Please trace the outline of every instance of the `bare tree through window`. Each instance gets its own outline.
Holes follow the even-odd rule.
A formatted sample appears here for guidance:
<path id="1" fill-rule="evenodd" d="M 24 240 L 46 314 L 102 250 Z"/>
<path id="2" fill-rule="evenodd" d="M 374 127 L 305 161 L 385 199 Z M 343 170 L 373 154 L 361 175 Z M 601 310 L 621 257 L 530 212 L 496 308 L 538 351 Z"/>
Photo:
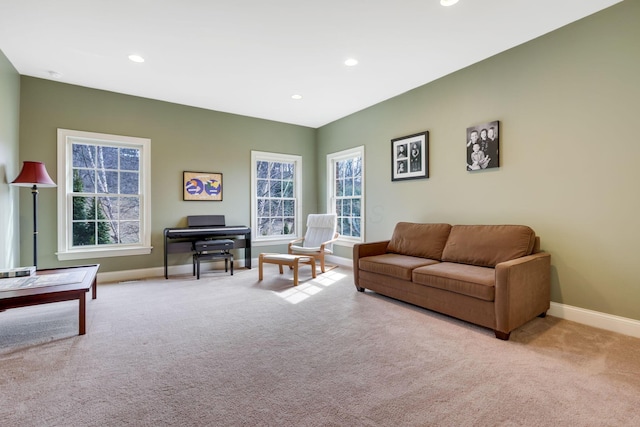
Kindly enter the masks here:
<path id="1" fill-rule="evenodd" d="M 342 237 L 361 237 L 362 179 L 362 157 L 358 155 L 352 157 L 336 161 L 334 169 L 335 171 L 335 192 L 334 196 L 336 213 L 338 217 L 338 231 Z"/>
<path id="2" fill-rule="evenodd" d="M 256 165 L 257 211 L 257 234 L 261 236 L 274 236 L 295 234 L 296 230 L 295 216 L 296 210 L 295 187 L 295 162 L 257 161 Z"/>
<path id="3" fill-rule="evenodd" d="M 73 209 L 72 222 L 73 246 L 99 245 L 140 243 L 140 150 L 136 148 L 114 147 L 103 145 L 82 144 L 74 143 L 72 147 L 73 197 Z"/>

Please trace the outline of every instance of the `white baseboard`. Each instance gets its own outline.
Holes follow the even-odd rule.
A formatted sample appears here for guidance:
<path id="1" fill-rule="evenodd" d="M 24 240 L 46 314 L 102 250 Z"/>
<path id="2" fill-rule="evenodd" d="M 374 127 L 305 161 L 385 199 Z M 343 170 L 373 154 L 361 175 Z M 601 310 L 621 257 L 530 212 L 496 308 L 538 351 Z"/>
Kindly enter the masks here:
<path id="1" fill-rule="evenodd" d="M 640 321 L 559 303 L 551 302 L 550 307 L 547 314 L 552 316 L 598 328 L 634 337 L 640 338 Z M 161 277 L 165 274 L 162 266 L 156 268 L 122 271 L 99 273 L 97 278 L 100 283 L 131 281 L 149 278 Z M 168 271 L 169 276 L 183 274 L 192 274 L 192 264 L 184 264 L 186 265 L 169 266 Z M 326 256 L 328 262 L 351 268 L 353 260 L 335 256 Z M 235 260 L 234 267 L 244 268 L 244 259 Z M 209 265 L 203 266 L 203 270 L 210 268 L 221 268 L 221 266 Z M 251 264 L 257 269 L 258 261 L 256 257 Z"/>
<path id="2" fill-rule="evenodd" d="M 332 255 L 327 255 L 326 257 L 325 255 L 325 260 L 330 263 L 332 263 L 343 266 L 352 268 L 353 266 L 353 261 L 350 259 L 336 256 Z"/>
<path id="3" fill-rule="evenodd" d="M 99 283 L 109 283 L 140 280 L 149 278 L 162 277 L 164 274 L 164 267 L 156 267 L 153 268 L 108 272 L 98 273 L 98 279 Z M 184 264 L 182 265 L 174 265 L 168 267 L 168 276 L 193 273 L 193 269 L 192 264 Z M 346 258 L 334 256 L 326 256 L 326 262 L 333 263 L 348 267 L 352 267 L 352 260 Z M 202 265 L 202 271 L 206 271 L 215 268 L 221 268 L 223 265 L 223 261 L 215 261 L 213 262 L 208 262 Z M 234 260 L 234 268 L 243 268 L 245 264 L 244 258 Z M 258 258 L 252 258 L 252 267 L 257 268 L 258 262 Z"/>
<path id="4" fill-rule="evenodd" d="M 132 281 L 150 278 L 164 277 L 164 267 L 155 267 L 153 268 L 108 272 L 98 273 L 98 283 L 108 283 Z M 184 264 L 182 265 L 174 265 L 168 267 L 168 276 L 176 275 L 193 274 L 193 264 Z M 201 271 L 208 271 L 217 268 L 224 268 L 224 261 L 208 261 L 201 265 Z M 243 268 L 245 264 L 243 258 L 238 260 L 234 260 L 234 268 Z M 253 266 L 257 266 L 257 258 L 251 262 Z"/>
<path id="5" fill-rule="evenodd" d="M 590 326 L 635 337 L 640 339 L 640 321 L 604 313 L 581 308 L 563 304 L 552 302 L 547 314 L 567 320 L 573 321 Z"/>

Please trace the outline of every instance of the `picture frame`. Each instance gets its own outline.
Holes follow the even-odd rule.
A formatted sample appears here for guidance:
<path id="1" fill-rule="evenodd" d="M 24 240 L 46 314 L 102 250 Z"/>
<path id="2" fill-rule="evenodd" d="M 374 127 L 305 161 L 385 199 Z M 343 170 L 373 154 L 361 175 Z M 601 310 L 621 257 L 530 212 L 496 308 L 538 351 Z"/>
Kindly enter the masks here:
<path id="1" fill-rule="evenodd" d="M 424 179 L 429 177 L 429 131 L 422 132 L 397 138 L 391 140 L 391 171 L 392 181 L 397 181 L 415 179 Z"/>
<path id="2" fill-rule="evenodd" d="M 466 137 L 467 156 L 466 165 L 467 171 L 476 171 L 500 167 L 499 154 L 499 148 L 500 125 L 499 121 L 492 121 L 467 128 Z"/>
<path id="3" fill-rule="evenodd" d="M 222 173 L 212 172 L 203 172 L 183 171 L 183 200 L 188 201 L 223 201 L 223 186 Z"/>

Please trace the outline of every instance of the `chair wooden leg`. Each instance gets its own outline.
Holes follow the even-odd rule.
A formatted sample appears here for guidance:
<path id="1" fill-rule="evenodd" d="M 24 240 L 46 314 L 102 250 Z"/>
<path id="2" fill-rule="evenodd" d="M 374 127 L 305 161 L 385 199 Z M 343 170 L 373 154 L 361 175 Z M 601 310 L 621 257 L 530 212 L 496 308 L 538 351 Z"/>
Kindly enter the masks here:
<path id="1" fill-rule="evenodd" d="M 260 254 L 259 257 L 259 281 L 263 280 L 263 254 Z"/>
<path id="2" fill-rule="evenodd" d="M 316 270 L 316 265 L 315 258 L 311 257 L 310 259 L 310 263 L 312 271 L 312 278 L 316 278 L 317 275 Z"/>
<path id="3" fill-rule="evenodd" d="M 321 270 L 322 273 L 325 273 L 325 263 L 324 254 L 321 254 L 319 258 L 320 258 Z"/>

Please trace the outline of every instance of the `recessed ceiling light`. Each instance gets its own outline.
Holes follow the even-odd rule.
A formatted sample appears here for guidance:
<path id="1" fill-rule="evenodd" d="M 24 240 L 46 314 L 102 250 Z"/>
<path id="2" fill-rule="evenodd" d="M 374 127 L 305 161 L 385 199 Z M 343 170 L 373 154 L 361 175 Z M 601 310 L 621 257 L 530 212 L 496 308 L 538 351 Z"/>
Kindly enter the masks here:
<path id="1" fill-rule="evenodd" d="M 451 6 L 457 3 L 459 1 L 457 0 L 440 0 L 440 4 L 443 6 Z"/>
<path id="2" fill-rule="evenodd" d="M 345 60 L 344 64 L 349 67 L 354 66 L 358 64 L 358 60 L 354 59 L 355 58 L 350 58 L 346 60 Z"/>
<path id="3" fill-rule="evenodd" d="M 139 63 L 143 63 L 145 61 L 144 58 L 139 55 L 135 54 L 131 54 L 133 55 L 129 55 L 129 57 L 128 57 L 131 61 Z"/>
<path id="4" fill-rule="evenodd" d="M 303 96 L 299 94 L 295 94 L 290 97 L 295 100 L 299 100 L 303 99 Z"/>

